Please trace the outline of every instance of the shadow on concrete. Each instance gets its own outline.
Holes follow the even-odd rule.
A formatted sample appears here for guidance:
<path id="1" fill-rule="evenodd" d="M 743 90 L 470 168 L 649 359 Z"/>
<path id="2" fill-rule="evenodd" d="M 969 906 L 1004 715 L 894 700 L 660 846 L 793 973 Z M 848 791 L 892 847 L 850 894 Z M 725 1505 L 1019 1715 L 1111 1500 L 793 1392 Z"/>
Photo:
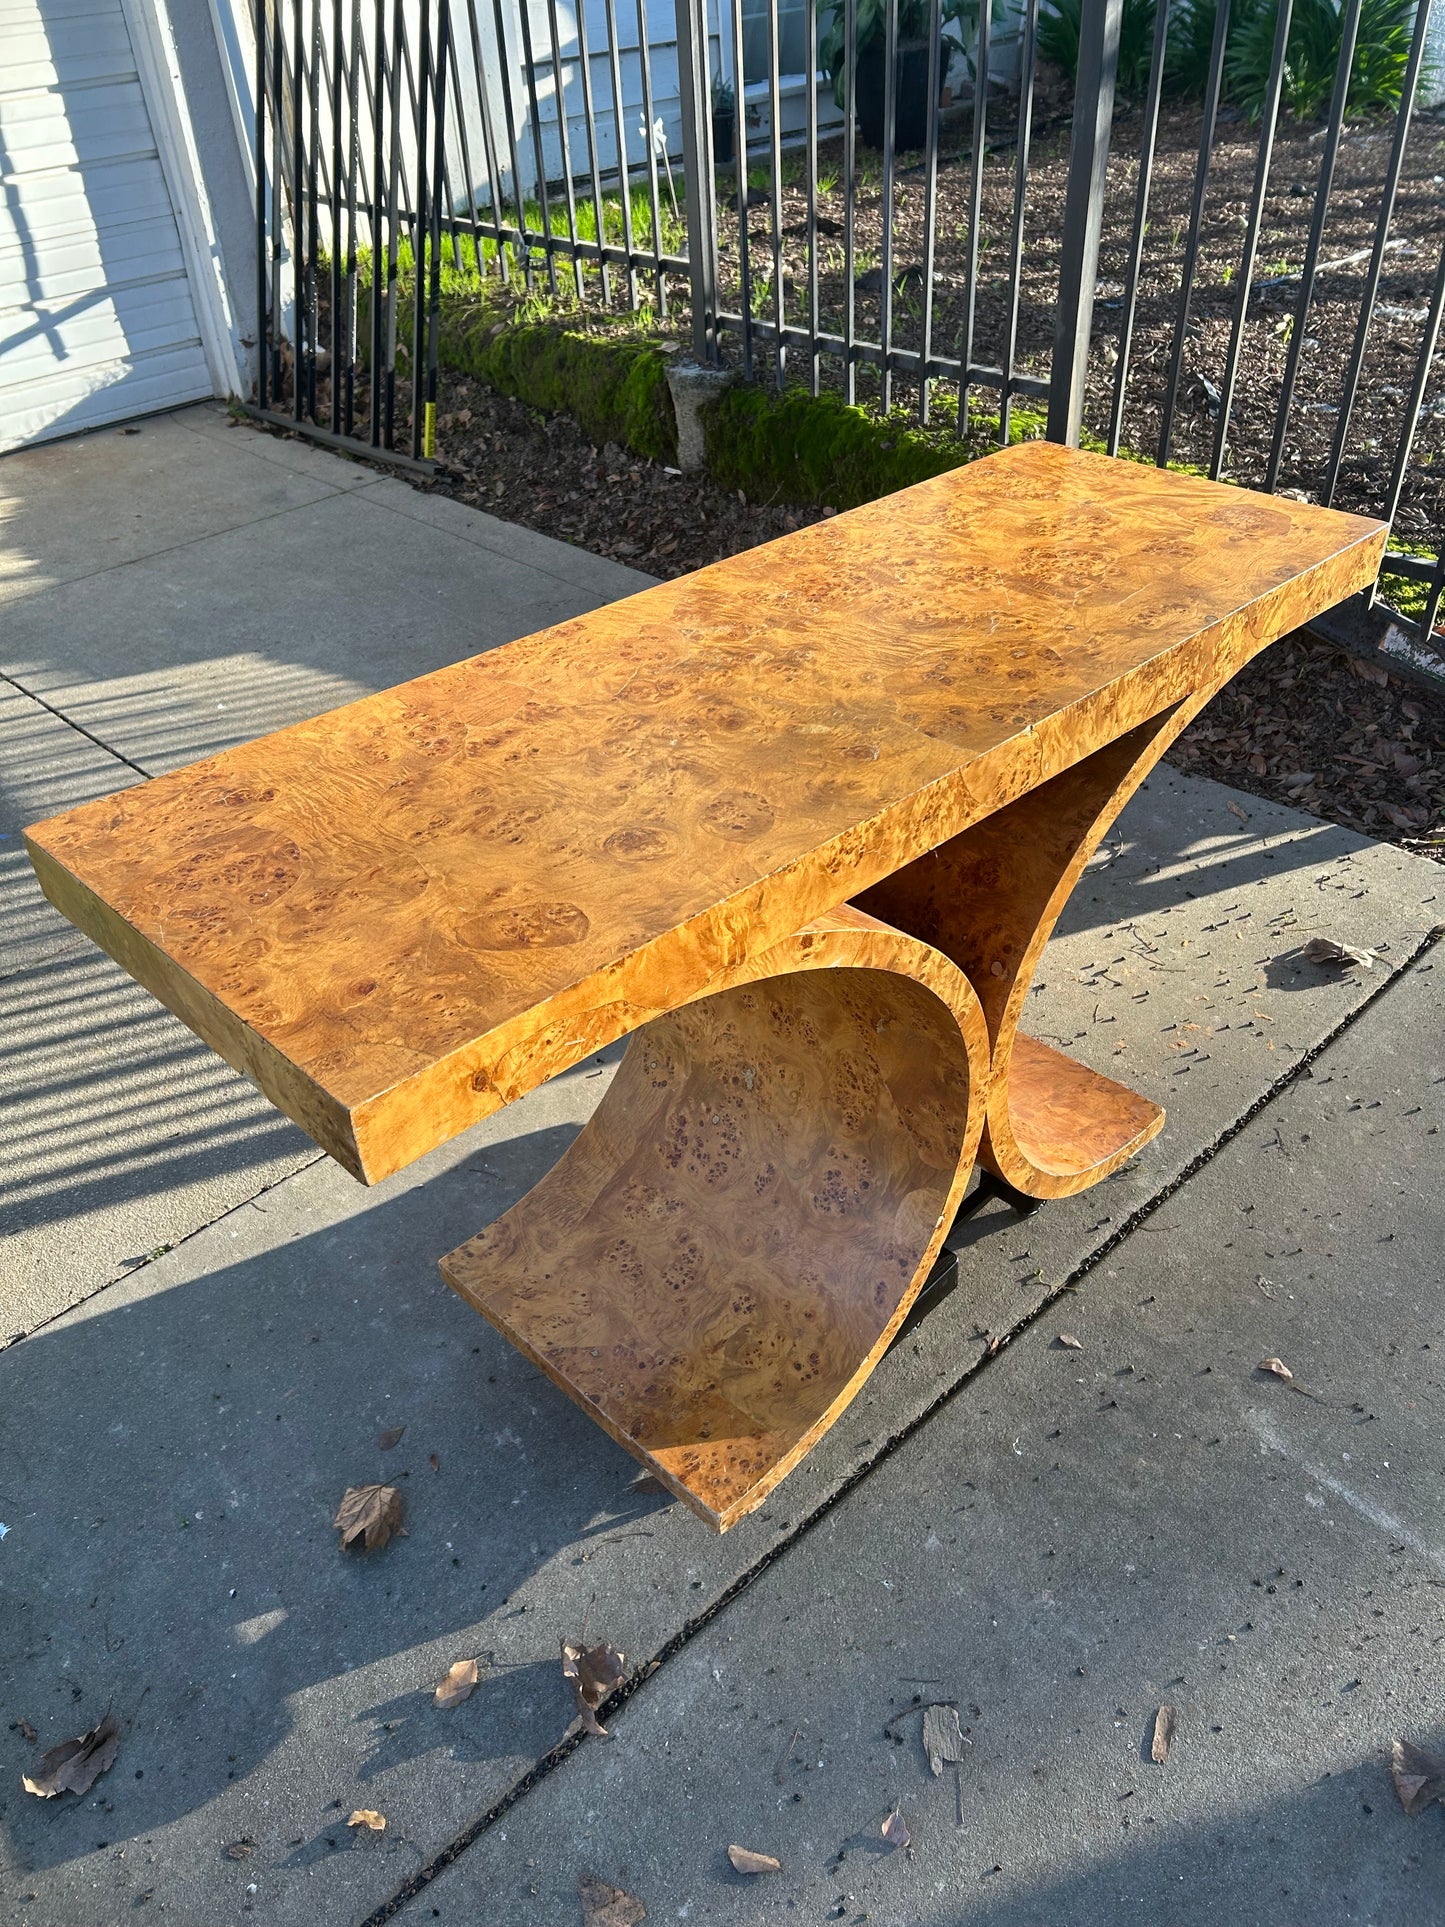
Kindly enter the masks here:
<path id="1" fill-rule="evenodd" d="M 34 1757 L 17 1731 L 0 1732 L 0 1818 L 13 1860 L 38 1869 L 89 1851 L 110 1831 L 131 1838 L 167 1824 L 252 1772 L 297 1729 L 323 1728 L 326 1749 L 356 1755 L 342 1772 L 367 1777 L 433 1749 L 462 1761 L 546 1752 L 574 1714 L 549 1635 L 523 1664 L 504 1657 L 470 1701 L 439 1719 L 429 1694 L 451 1658 L 517 1643 L 510 1596 L 562 1548 L 647 1529 L 663 1498 L 628 1492 L 637 1465 L 439 1281 L 434 1260 L 518 1198 L 573 1140 L 575 1127 L 553 1127 L 507 1141 L 352 1218 L 288 1236 L 254 1256 L 122 1303 L 123 1285 L 10 1351 L 10 1393 L 0 1414 L 0 1497 L 8 1525 L 3 1704 L 52 1744 L 115 1709 L 125 1729 L 120 1762 L 96 1792 L 116 1806 L 112 1823 L 89 1801 L 41 1802 L 20 1793 L 19 1773 Z M 373 1555 L 342 1554 L 330 1520 L 346 1485 L 395 1482 L 406 1497 L 408 1535 Z M 324 1708 L 328 1680 L 366 1670 L 376 1686 L 347 1743 Z M 402 1444 L 382 1453 L 379 1430 L 404 1422 Z"/>

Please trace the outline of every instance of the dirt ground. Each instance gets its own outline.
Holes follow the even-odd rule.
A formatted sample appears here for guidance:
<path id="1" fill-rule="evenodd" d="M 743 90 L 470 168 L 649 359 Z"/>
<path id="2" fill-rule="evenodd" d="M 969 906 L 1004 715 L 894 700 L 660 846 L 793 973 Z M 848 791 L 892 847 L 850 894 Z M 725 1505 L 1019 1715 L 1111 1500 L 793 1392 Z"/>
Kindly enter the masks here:
<path id="1" fill-rule="evenodd" d="M 1377 512 L 1387 495 L 1439 256 L 1445 128 L 1438 119 L 1417 119 L 1410 135 L 1385 264 L 1335 499 L 1337 506 Z M 1339 150 L 1278 485 L 1318 493 L 1325 472 L 1359 313 L 1391 142 L 1392 120 L 1348 123 Z M 1277 134 L 1245 328 L 1224 473 L 1245 485 L 1263 482 L 1324 145 L 1322 127 L 1284 119 Z M 1259 129 L 1226 109 L 1212 149 L 1170 454 L 1174 460 L 1208 464 L 1230 334 L 1237 308 L 1245 224 L 1259 150 Z M 1177 106 L 1161 114 L 1123 416 L 1123 446 L 1156 454 L 1202 124 L 1197 106 Z M 1046 377 L 1051 356 L 1068 155 L 1068 125 L 1045 81 L 1038 90 L 1027 183 L 1015 366 Z M 1107 432 L 1114 394 L 1144 118 L 1137 104 L 1115 119 L 1085 420 L 1100 436 Z M 1016 164 L 1010 103 L 992 110 L 983 180 L 975 359 L 1001 366 L 1005 347 Z M 964 327 L 971 167 L 966 119 L 944 137 L 936 188 L 934 353 L 957 354 Z M 1406 542 L 1433 542 L 1445 507 L 1445 369 L 1436 364 L 1395 526 Z M 921 164 L 901 165 L 895 195 L 893 328 L 897 345 L 921 349 L 926 180 Z M 819 316 L 824 329 L 841 333 L 844 309 L 841 143 L 820 148 Z M 803 162 L 789 156 L 780 208 L 786 315 L 795 322 L 806 315 L 808 270 Z M 881 287 L 882 192 L 877 158 L 863 154 L 856 210 L 855 280 Z M 752 274 L 772 276 L 770 191 L 755 163 L 749 230 Z M 721 222 L 723 301 L 739 308 L 736 211 Z M 858 336 L 879 338 L 881 292 L 854 292 Z M 860 371 L 859 400 L 877 396 L 877 371 Z M 837 386 L 842 372 L 824 361 L 823 380 Z M 975 399 L 994 409 L 996 391 L 980 388 Z M 916 389 L 897 381 L 898 400 L 916 399 Z M 771 292 L 755 308 L 771 318 Z"/>

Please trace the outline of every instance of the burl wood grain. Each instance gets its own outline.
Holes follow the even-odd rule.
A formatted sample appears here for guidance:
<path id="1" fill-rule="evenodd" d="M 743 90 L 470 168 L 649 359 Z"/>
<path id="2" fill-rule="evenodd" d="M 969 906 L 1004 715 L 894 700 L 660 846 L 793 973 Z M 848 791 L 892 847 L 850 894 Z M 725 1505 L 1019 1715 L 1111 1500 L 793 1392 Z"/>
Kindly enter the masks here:
<path id="1" fill-rule="evenodd" d="M 441 1261 L 445 1279 L 708 1522 L 723 1530 L 757 1505 L 842 1411 L 892 1338 L 929 1270 L 970 1174 L 983 1118 L 989 1044 L 980 1005 L 965 976 L 932 948 L 845 908 L 752 960 L 743 982 L 654 1020 L 635 1036 L 599 1109 L 551 1173 L 495 1224 Z"/>
<path id="2" fill-rule="evenodd" d="M 1042 444 L 1024 445 L 602 610 L 34 827 L 28 845 L 47 895 L 360 1178 L 381 1178 L 595 1048 L 732 979 L 761 951 L 1013 805 L 1016 849 L 1043 808 L 1019 801 L 1129 733 L 1201 698 L 1268 642 L 1369 582 L 1383 547 L 1384 528 L 1358 518 Z M 1034 1107 L 989 1116 L 989 1153 L 1004 1167 Z"/>

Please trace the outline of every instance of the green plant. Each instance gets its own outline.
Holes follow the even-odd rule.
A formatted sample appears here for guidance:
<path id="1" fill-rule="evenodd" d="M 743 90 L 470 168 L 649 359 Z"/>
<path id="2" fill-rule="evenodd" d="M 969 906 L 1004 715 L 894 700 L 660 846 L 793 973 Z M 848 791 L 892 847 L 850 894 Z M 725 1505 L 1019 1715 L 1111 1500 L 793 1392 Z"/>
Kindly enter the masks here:
<path id="1" fill-rule="evenodd" d="M 735 93 L 732 83 L 722 78 L 717 78 L 712 82 L 711 97 L 712 110 L 715 114 L 724 115 L 735 113 Z"/>
<path id="2" fill-rule="evenodd" d="M 832 0 L 827 26 L 819 42 L 819 58 L 840 108 L 846 106 L 846 12 L 841 0 Z M 883 47 L 887 16 L 887 0 L 855 0 L 856 59 L 862 61 Z M 941 59 L 945 70 L 951 55 L 966 56 L 965 38 L 947 29 L 957 26 L 965 37 L 977 18 L 978 0 L 942 0 L 941 17 L 944 29 L 941 35 Z M 931 8 L 930 0 L 897 0 L 897 31 L 899 44 L 924 41 L 928 38 Z"/>
<path id="3" fill-rule="evenodd" d="M 1347 100 L 1347 112 L 1362 113 L 1397 107 L 1401 96 L 1417 0 L 1363 0 Z M 1300 119 L 1321 115 L 1329 104 L 1341 55 L 1344 0 L 1294 0 L 1281 90 L 1284 108 Z M 1277 16 L 1277 0 L 1240 0 L 1232 7 L 1225 54 L 1223 95 L 1254 120 L 1266 106 Z M 1216 15 L 1216 0 L 1183 0 L 1171 18 L 1166 73 L 1172 93 L 1199 98 L 1206 89 Z"/>
<path id="4" fill-rule="evenodd" d="M 1124 0 L 1120 37 L 1118 85 L 1125 93 L 1142 93 L 1146 87 L 1150 67 L 1155 14 L 1155 0 Z M 1037 34 L 1038 54 L 1065 70 L 1071 78 L 1076 77 L 1082 0 L 1049 0 L 1048 8 L 1040 10 Z"/>

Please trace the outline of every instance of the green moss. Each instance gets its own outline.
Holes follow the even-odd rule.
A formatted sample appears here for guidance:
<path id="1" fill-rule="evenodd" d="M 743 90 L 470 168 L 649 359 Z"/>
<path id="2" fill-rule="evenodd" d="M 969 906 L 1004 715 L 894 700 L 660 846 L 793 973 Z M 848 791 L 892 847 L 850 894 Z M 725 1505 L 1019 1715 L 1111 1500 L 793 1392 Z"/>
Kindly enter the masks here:
<path id="1" fill-rule="evenodd" d="M 570 414 L 596 444 L 616 442 L 649 459 L 674 463 L 677 451 L 676 426 L 666 377 L 667 357 L 653 344 L 541 321 L 511 325 L 489 318 L 484 310 L 443 310 L 439 350 L 442 362 L 544 412 Z"/>
<path id="2" fill-rule="evenodd" d="M 799 390 L 776 397 L 757 387 L 730 387 L 702 411 L 708 470 L 721 485 L 763 500 L 849 509 L 961 466 L 996 445 L 998 417 L 971 416 L 966 437 L 958 436 L 956 406 L 945 399 L 935 404 L 934 419 L 926 429 L 901 409 L 883 418 L 828 392 L 815 397 Z M 1034 439 L 1042 432 L 1043 418 L 1030 410 L 1016 409 L 1011 417 L 1010 441 Z"/>

